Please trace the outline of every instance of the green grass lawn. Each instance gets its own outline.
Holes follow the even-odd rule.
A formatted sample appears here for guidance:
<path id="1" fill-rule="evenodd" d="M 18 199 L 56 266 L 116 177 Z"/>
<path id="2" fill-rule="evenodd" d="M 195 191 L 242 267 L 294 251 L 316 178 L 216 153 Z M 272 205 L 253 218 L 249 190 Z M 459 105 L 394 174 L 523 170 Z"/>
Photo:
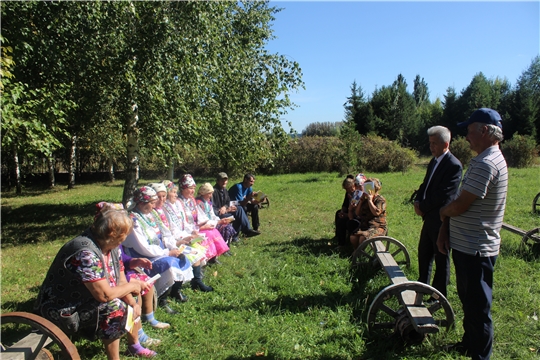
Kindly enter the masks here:
<path id="1" fill-rule="evenodd" d="M 396 338 L 369 333 L 365 321 L 366 313 L 373 298 L 390 283 L 384 272 L 352 273 L 348 258 L 333 252 L 333 218 L 343 199 L 342 178 L 335 173 L 257 176 L 254 190 L 262 190 L 270 196 L 271 206 L 260 211 L 262 236 L 246 239 L 232 249 L 234 256 L 220 259 L 223 264 L 205 269 L 205 282 L 217 289 L 210 294 L 184 290 L 189 299 L 187 303 L 171 305 L 181 313 L 171 316 L 158 309 L 157 319 L 171 323 L 171 329 L 159 331 L 148 328 L 146 332 L 164 341 L 156 349 L 162 359 L 230 359 L 253 358 L 282 359 L 455 359 L 457 355 L 444 353 L 441 349 L 445 344 L 459 340 L 462 333 L 462 313 L 453 278 L 448 298 L 456 314 L 456 329 L 428 337 L 421 345 L 405 346 Z M 1 311 L 30 311 L 45 273 L 61 245 L 84 230 L 92 222 L 95 203 L 102 200 L 120 202 L 123 182 L 80 185 L 68 192 L 65 188 L 43 191 L 25 190 L 25 195 L 17 197 L 12 193 L 2 192 L 2 274 Z M 502 230 L 503 246 L 496 266 L 493 313 L 495 328 L 494 359 L 536 359 L 540 341 L 540 265 L 532 251 L 520 251 L 521 237 Z M 387 200 L 389 235 L 404 243 L 411 255 L 411 267 L 403 270 L 410 280 L 417 280 L 417 243 L 422 222 L 407 201 L 423 179 L 425 168 L 421 166 L 406 173 L 365 174 L 380 178 L 383 187 L 381 193 Z M 510 181 L 505 222 L 528 230 L 540 226 L 540 217 L 531 213 L 532 200 L 540 190 L 540 168 L 510 169 Z M 101 344 L 78 339 L 76 343 L 83 359 L 106 359 Z M 213 179 L 196 178 L 198 185 Z"/>

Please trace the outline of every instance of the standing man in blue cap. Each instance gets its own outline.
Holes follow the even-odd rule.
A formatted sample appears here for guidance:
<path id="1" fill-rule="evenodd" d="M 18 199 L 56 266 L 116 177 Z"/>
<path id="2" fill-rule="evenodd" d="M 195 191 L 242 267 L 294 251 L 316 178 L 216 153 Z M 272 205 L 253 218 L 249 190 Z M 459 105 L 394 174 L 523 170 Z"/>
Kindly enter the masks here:
<path id="1" fill-rule="evenodd" d="M 464 316 L 463 323 L 464 333 L 461 341 L 446 348 L 479 360 L 490 359 L 493 343 L 493 326 L 491 312 L 494 267 L 500 248 L 500 235 L 505 207 L 508 181 L 507 165 L 498 145 L 503 139 L 501 117 L 497 111 L 487 108 L 481 108 L 472 113 L 468 120 L 457 125 L 461 127 L 467 127 L 468 133 L 466 138 L 472 150 L 478 154 L 471 161 L 455 200 L 440 210 L 442 224 L 437 243 L 440 252 L 447 253 L 451 247 L 455 268 L 457 291 L 463 307 Z"/>

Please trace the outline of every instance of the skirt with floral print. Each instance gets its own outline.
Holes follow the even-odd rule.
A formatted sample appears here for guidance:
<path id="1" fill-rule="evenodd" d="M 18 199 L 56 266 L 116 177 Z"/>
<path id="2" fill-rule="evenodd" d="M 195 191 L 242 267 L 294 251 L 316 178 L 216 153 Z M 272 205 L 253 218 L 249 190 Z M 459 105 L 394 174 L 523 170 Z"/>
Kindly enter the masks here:
<path id="1" fill-rule="evenodd" d="M 230 244 L 232 239 L 238 234 L 231 224 L 218 224 L 216 227 L 220 233 L 227 244 Z"/>
<path id="2" fill-rule="evenodd" d="M 127 305 L 120 299 L 117 298 L 105 303 L 101 303 L 98 307 L 99 312 L 98 325 L 96 336 L 101 339 L 117 339 L 124 335 L 127 332 L 125 328 L 127 320 Z"/>

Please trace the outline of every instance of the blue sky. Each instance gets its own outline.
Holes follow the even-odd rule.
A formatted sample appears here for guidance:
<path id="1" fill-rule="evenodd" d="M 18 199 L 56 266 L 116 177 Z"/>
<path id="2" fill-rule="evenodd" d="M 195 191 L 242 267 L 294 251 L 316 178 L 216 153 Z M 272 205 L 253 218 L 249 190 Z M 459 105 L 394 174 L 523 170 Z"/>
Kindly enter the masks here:
<path id="1" fill-rule="evenodd" d="M 269 51 L 284 55 L 300 64 L 306 89 L 291 94 L 291 99 L 299 106 L 281 118 L 292 122 L 293 129 L 300 133 L 309 123 L 342 121 L 344 116 L 343 105 L 350 94 L 350 86 L 355 79 L 367 96 L 372 94 L 376 87 L 391 85 L 400 72 L 405 78 L 412 93 L 414 79 L 418 73 L 427 82 L 432 102 L 438 97 L 442 100 L 447 88 L 452 85 L 458 93 L 468 86 L 474 75 L 481 71 L 489 78 L 507 78 L 513 86 L 521 73 L 529 67 L 533 58 L 540 53 L 540 1 L 516 2 L 421 2 L 309 1 L 271 1 L 269 5 L 282 8 L 272 26 L 276 39 L 270 41 L 267 47 Z"/>

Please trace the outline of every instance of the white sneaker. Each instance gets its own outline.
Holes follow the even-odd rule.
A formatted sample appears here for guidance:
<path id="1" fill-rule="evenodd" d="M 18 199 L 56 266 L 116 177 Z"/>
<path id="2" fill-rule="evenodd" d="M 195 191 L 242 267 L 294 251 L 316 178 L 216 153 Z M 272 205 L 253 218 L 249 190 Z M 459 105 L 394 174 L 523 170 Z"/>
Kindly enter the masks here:
<path id="1" fill-rule="evenodd" d="M 161 340 L 160 339 L 156 339 L 148 337 L 146 341 L 142 342 L 139 343 L 144 347 L 156 346 L 160 344 L 161 342 Z"/>
<path id="2" fill-rule="evenodd" d="M 170 325 L 169 323 L 161 322 L 158 321 L 157 324 L 153 325 L 151 324 L 152 327 L 156 329 L 166 329 L 170 327 Z"/>

